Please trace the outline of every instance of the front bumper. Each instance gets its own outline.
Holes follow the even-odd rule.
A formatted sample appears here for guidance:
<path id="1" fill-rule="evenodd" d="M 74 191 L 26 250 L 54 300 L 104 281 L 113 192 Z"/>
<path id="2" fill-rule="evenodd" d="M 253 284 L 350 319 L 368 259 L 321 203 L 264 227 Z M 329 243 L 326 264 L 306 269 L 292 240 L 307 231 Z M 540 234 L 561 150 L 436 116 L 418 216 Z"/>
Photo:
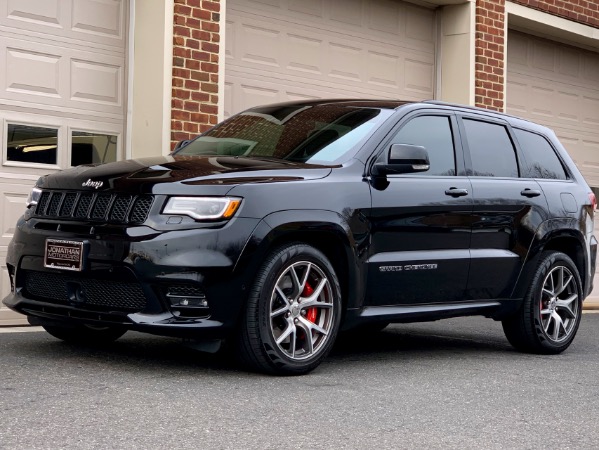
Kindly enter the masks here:
<path id="1" fill-rule="evenodd" d="M 61 227 L 48 226 L 48 221 L 20 220 L 8 250 L 7 263 L 11 284 L 11 293 L 3 300 L 4 304 L 13 310 L 44 321 L 88 323 L 98 325 L 121 325 L 133 330 L 162 335 L 196 338 L 224 338 L 233 330 L 241 314 L 249 281 L 244 272 L 235 268 L 247 240 L 259 221 L 254 219 L 237 218 L 220 228 L 201 228 L 167 231 L 157 231 L 146 226 L 93 228 L 91 232 L 60 232 Z M 44 267 L 45 242 L 48 238 L 84 241 L 87 255 L 81 273 Z M 200 307 L 186 306 L 187 298 L 197 299 L 201 296 L 207 304 Z"/>

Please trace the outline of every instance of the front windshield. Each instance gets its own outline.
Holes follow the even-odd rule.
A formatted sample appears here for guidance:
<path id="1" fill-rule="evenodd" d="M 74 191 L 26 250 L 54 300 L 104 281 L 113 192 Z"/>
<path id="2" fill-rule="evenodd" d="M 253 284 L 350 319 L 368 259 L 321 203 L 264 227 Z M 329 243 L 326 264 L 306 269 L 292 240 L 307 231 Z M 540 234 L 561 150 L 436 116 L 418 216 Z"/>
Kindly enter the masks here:
<path id="1" fill-rule="evenodd" d="M 208 155 L 274 158 L 297 162 L 316 164 L 337 164 L 348 160 L 378 126 L 392 114 L 393 110 L 365 107 L 360 107 L 337 104 L 281 106 L 255 108 L 232 117 L 189 143 L 176 152 L 177 155 Z"/>

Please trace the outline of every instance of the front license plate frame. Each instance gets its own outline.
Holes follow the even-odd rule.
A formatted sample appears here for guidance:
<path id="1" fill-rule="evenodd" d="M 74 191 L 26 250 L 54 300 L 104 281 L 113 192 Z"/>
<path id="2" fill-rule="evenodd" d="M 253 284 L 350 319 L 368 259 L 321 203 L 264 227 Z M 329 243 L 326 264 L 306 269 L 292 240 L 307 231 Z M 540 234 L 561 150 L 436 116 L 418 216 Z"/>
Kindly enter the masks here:
<path id="1" fill-rule="evenodd" d="M 60 239 L 46 239 L 44 259 L 44 267 L 49 268 L 73 271 L 82 271 L 84 264 L 84 258 L 85 242 L 81 241 L 77 241 Z"/>

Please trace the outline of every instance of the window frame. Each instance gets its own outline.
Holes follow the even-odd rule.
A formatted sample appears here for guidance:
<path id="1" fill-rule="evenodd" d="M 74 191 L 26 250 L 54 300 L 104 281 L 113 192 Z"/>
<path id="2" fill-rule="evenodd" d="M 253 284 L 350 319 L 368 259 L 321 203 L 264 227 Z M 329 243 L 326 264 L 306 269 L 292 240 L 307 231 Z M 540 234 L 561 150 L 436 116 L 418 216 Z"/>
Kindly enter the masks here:
<path id="1" fill-rule="evenodd" d="M 469 171 L 468 177 L 486 179 L 502 179 L 506 180 L 522 178 L 522 172 L 521 168 L 523 163 L 525 163 L 521 150 L 516 139 L 512 128 L 508 121 L 498 118 L 489 116 L 474 114 L 462 113 L 458 113 L 457 116 L 462 143 L 464 151 L 464 156 L 466 164 L 466 170 Z M 464 123 L 464 120 L 471 120 L 504 127 L 512 145 L 517 166 L 517 177 L 499 176 L 484 176 L 474 175 L 474 168 L 472 163 L 471 152 Z"/>
<path id="2" fill-rule="evenodd" d="M 368 173 L 372 175 L 372 169 L 375 163 L 388 151 L 392 141 L 401 129 L 409 122 L 417 117 L 426 116 L 439 116 L 448 118 L 453 141 L 455 162 L 455 175 L 428 175 L 424 173 L 404 174 L 399 174 L 387 175 L 388 179 L 399 178 L 451 178 L 467 176 L 464 154 L 465 153 L 461 143 L 459 126 L 455 112 L 444 109 L 431 109 L 428 108 L 412 111 L 402 116 L 393 126 L 386 135 L 376 147 L 374 152 L 372 152 L 370 159 L 367 163 Z"/>
<path id="3" fill-rule="evenodd" d="M 60 149 L 65 140 L 65 126 L 49 121 L 39 121 L 4 119 L 2 127 L 2 167 L 26 168 L 41 169 L 58 170 L 62 169 L 64 162 L 61 157 Z M 43 128 L 56 130 L 57 140 L 56 162 L 51 164 L 8 160 L 8 129 L 9 125 L 16 125 Z"/>
<path id="4" fill-rule="evenodd" d="M 78 132 L 95 134 L 111 136 L 115 136 L 117 138 L 116 153 L 116 158 L 115 162 L 121 161 L 125 159 L 122 150 L 122 133 L 114 131 L 102 131 L 97 128 L 90 128 L 75 126 L 67 126 L 67 140 L 66 142 L 67 148 L 65 164 L 65 168 L 69 168 L 78 167 L 71 165 L 73 150 L 72 146 L 73 142 L 73 133 Z"/>

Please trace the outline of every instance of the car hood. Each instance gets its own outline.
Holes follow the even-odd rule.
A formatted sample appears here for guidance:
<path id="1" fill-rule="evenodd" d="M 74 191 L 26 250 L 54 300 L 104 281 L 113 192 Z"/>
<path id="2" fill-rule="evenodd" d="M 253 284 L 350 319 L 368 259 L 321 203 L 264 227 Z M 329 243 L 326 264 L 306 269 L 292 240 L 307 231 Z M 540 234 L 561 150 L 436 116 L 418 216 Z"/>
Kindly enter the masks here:
<path id="1" fill-rule="evenodd" d="M 112 190 L 124 192 L 167 194 L 191 193 L 197 191 L 197 186 L 204 186 L 203 192 L 214 190 L 221 194 L 240 184 L 249 183 L 265 183 L 299 181 L 326 177 L 331 171 L 330 167 L 313 165 L 268 158 L 246 157 L 192 156 L 168 156 L 128 160 L 105 164 L 80 166 L 42 177 L 38 183 L 39 187 L 51 189 L 101 191 Z"/>

